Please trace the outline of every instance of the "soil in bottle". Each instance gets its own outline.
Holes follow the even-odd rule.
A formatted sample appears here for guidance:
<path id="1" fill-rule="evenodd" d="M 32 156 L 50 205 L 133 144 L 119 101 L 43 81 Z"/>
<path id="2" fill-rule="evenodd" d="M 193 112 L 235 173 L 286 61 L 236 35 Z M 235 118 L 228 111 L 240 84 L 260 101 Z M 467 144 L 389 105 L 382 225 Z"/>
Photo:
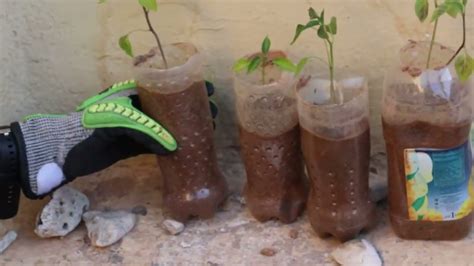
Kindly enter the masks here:
<path id="1" fill-rule="evenodd" d="M 375 206 L 369 198 L 369 187 L 368 182 L 370 154 L 370 133 L 368 120 L 361 121 L 361 128 L 366 128 L 361 134 L 344 139 L 337 140 L 322 138 L 301 127 L 301 133 L 303 152 L 310 178 L 310 191 L 307 206 L 310 223 L 317 234 L 321 237 L 333 236 L 342 241 L 348 240 L 357 236 L 362 230 L 371 228 L 375 223 Z"/>
<path id="2" fill-rule="evenodd" d="M 158 156 L 158 162 L 162 174 L 163 204 L 165 209 L 174 220 L 185 221 L 192 217 L 211 218 L 228 195 L 227 185 L 225 179 L 218 168 L 213 138 L 213 124 L 204 80 L 192 84 L 187 88 L 175 93 L 161 93 L 158 88 L 149 87 L 145 88 L 141 87 L 138 90 L 143 109 L 150 116 L 158 121 L 173 134 L 178 143 L 178 150 L 169 156 Z"/>
<path id="3" fill-rule="evenodd" d="M 299 127 L 296 126 L 288 131 L 280 135 L 273 137 L 263 137 L 247 131 L 242 127 L 240 127 L 240 139 L 242 151 L 242 156 L 245 166 L 247 177 L 247 181 L 244 190 L 247 205 L 252 215 L 258 220 L 262 222 L 272 219 L 278 219 L 284 223 L 290 223 L 295 221 L 304 208 L 307 196 L 307 192 L 304 175 L 299 135 Z"/>

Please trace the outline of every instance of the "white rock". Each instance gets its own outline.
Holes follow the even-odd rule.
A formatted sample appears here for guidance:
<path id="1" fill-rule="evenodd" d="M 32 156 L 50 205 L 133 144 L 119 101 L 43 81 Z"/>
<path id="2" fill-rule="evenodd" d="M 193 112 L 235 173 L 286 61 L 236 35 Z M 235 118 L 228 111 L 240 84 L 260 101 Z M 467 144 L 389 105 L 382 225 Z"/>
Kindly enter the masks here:
<path id="1" fill-rule="evenodd" d="M 0 254 L 1 254 L 15 241 L 17 237 L 17 233 L 14 231 L 8 231 L 3 237 L 0 241 Z"/>
<path id="2" fill-rule="evenodd" d="M 162 227 L 168 232 L 172 235 L 176 235 L 180 233 L 184 230 L 184 224 L 175 220 L 167 219 L 162 222 Z"/>
<path id="3" fill-rule="evenodd" d="M 371 191 L 371 199 L 376 202 L 383 200 L 387 197 L 388 191 L 388 177 L 387 162 L 387 158 L 385 153 L 377 153 L 371 157 L 370 164 L 369 182 L 369 186 Z"/>
<path id="4" fill-rule="evenodd" d="M 54 192 L 51 200 L 43 209 L 37 218 L 35 233 L 39 236 L 45 238 L 52 237 L 65 236 L 76 228 L 81 221 L 82 215 L 89 207 L 89 200 L 83 193 L 73 188 L 67 186 L 63 186 Z"/>
<path id="5" fill-rule="evenodd" d="M 180 246 L 183 248 L 188 248 L 192 247 L 192 244 L 187 242 L 183 242 L 185 241 L 181 242 L 180 241 Z"/>
<path id="6" fill-rule="evenodd" d="M 379 266 L 383 265 L 378 253 L 374 247 L 370 243 L 364 239 L 360 240 L 356 239 L 345 243 L 338 247 L 331 253 L 331 257 L 338 263 L 344 266 Z"/>
<path id="7" fill-rule="evenodd" d="M 93 245 L 99 247 L 105 247 L 113 244 L 122 238 L 133 229 L 137 221 L 137 216 L 132 213 L 124 211 L 114 211 L 108 212 L 90 211 L 83 214 L 83 219 L 86 224 L 88 235 Z"/>

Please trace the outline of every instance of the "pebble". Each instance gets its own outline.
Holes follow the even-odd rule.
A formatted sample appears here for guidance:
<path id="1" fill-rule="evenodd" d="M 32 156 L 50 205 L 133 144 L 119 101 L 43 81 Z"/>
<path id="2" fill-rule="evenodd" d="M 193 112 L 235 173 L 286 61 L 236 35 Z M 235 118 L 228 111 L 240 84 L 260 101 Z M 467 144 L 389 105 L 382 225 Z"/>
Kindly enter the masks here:
<path id="1" fill-rule="evenodd" d="M 17 233 L 15 231 L 11 230 L 7 232 L 0 241 L 0 254 L 1 254 L 15 241 L 17 237 Z"/>
<path id="2" fill-rule="evenodd" d="M 289 237 L 293 239 L 297 239 L 299 235 L 299 232 L 295 229 L 291 229 L 289 233 Z"/>
<path id="3" fill-rule="evenodd" d="M 55 191 L 50 202 L 45 206 L 37 217 L 35 232 L 37 235 L 43 238 L 56 237 L 65 236 L 76 228 L 81 222 L 82 215 L 89 207 L 90 203 L 86 195 L 71 187 L 67 186 L 63 186 Z"/>
<path id="4" fill-rule="evenodd" d="M 108 212 L 94 211 L 90 211 L 83 214 L 83 219 L 86 224 L 89 239 L 91 240 L 91 244 L 98 247 L 105 247 L 115 243 L 121 239 L 134 228 L 137 221 L 137 217 L 135 214 L 125 211 L 112 211 Z"/>
<path id="5" fill-rule="evenodd" d="M 177 235 L 181 233 L 184 229 L 184 224 L 180 222 L 171 219 L 167 219 L 162 222 L 162 226 L 169 234 L 173 235 Z"/>
<path id="6" fill-rule="evenodd" d="M 331 257 L 338 263 L 344 266 L 382 266 L 382 261 L 378 253 L 374 247 L 371 243 L 364 239 L 348 241 L 338 247 L 331 253 Z"/>
<path id="7" fill-rule="evenodd" d="M 190 243 L 186 242 L 182 241 L 184 242 L 180 242 L 180 246 L 183 248 L 190 248 L 192 245 Z"/>
<path id="8" fill-rule="evenodd" d="M 270 248 L 263 248 L 260 252 L 261 255 L 270 257 L 275 255 L 278 252 L 274 249 Z"/>

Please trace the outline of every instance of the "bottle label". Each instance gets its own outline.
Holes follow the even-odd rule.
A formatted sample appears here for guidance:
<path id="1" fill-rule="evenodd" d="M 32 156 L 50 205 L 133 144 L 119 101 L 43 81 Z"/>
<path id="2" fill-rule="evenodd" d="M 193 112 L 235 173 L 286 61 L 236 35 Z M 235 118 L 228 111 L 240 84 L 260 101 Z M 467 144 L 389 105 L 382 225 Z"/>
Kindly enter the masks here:
<path id="1" fill-rule="evenodd" d="M 437 221 L 447 221 L 460 219 L 470 214 L 474 205 L 474 189 L 473 178 L 471 177 L 472 169 L 472 156 L 470 143 L 468 140 L 464 145 L 451 149 L 428 149 L 424 148 L 416 149 L 405 149 L 405 168 L 407 199 L 410 220 Z"/>

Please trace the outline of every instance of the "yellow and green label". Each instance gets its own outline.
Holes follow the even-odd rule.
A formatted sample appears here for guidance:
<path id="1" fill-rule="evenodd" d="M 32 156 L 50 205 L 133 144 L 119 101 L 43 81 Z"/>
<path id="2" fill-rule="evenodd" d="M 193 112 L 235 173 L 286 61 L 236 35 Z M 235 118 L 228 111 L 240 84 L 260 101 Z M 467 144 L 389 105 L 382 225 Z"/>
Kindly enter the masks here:
<path id="1" fill-rule="evenodd" d="M 408 211 L 409 220 L 436 221 L 447 221 L 460 219 L 470 214 L 473 207 L 474 193 L 473 180 L 471 176 L 472 170 L 472 157 L 470 144 L 468 140 L 464 145 L 451 149 L 405 149 L 405 169 Z"/>

